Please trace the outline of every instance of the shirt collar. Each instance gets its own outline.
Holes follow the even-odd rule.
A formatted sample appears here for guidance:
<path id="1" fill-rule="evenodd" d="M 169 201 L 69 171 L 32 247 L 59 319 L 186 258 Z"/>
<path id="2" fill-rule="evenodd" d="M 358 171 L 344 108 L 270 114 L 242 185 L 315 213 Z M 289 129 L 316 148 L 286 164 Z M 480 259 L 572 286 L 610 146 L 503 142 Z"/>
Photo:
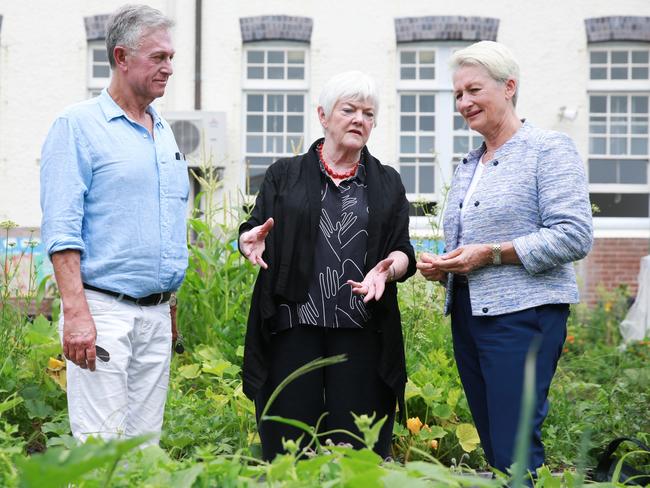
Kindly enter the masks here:
<path id="1" fill-rule="evenodd" d="M 98 98 L 99 104 L 105 116 L 107 122 L 120 117 L 128 118 L 125 112 L 113 99 L 108 92 L 106 87 L 101 92 Z M 146 110 L 153 118 L 154 125 L 160 125 L 162 122 L 160 116 L 152 105 L 149 105 Z"/>

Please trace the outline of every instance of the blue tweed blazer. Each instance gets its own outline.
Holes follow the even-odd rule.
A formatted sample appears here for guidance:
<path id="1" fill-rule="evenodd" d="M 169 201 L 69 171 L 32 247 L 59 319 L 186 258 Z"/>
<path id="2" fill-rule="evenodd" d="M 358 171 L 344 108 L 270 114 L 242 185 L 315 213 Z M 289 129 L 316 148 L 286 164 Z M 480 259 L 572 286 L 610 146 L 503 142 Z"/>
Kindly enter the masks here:
<path id="1" fill-rule="evenodd" d="M 545 304 L 562 303 L 578 303 L 579 297 L 573 262 L 584 258 L 591 248 L 593 240 L 592 216 L 584 165 L 572 140 L 562 133 L 535 128 L 529 122 L 525 122 L 512 138 L 497 150 L 493 160 L 488 163 L 465 212 L 463 230 L 465 244 L 512 242 L 522 264 L 516 265 L 487 266 L 476 270 L 468 275 L 472 315 L 477 316 L 490 316 L 513 312 Z M 485 149 L 484 145 L 468 154 L 456 168 L 448 195 L 444 219 L 446 251 L 450 251 L 458 247 L 458 234 L 461 205 L 481 156 Z M 449 314 L 453 297 L 453 275 L 449 275 L 444 313 Z"/>

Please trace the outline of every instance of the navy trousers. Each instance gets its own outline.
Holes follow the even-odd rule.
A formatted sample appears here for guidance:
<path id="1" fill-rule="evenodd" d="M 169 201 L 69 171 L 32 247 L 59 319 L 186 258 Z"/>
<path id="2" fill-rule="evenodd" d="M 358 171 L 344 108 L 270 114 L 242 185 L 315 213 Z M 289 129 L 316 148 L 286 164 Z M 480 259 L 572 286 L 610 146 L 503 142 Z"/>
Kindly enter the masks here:
<path id="1" fill-rule="evenodd" d="M 564 344 L 569 308 L 568 304 L 544 305 L 497 316 L 472 317 L 468 285 L 454 286 L 454 297 L 452 311 L 452 331 L 455 357 L 458 369 L 468 402 L 487 460 L 491 466 L 505 473 L 512 463 L 521 407 L 525 359 L 534 337 L 540 337 L 541 341 L 536 363 L 536 400 L 530 444 L 528 469 L 533 472 L 544 463 L 544 449 L 541 437 L 541 428 L 548 411 L 548 391 Z"/>
<path id="2" fill-rule="evenodd" d="M 269 414 L 299 420 L 314 427 L 323 413 L 328 412 L 320 426 L 320 432 L 339 431 L 320 438 L 322 444 L 328 437 L 336 444 L 343 442 L 352 444 L 354 448 L 364 447 L 362 443 L 339 430 L 344 430 L 364 438 L 355 426 L 351 411 L 358 415 L 376 413 L 375 420 L 387 416 L 374 449 L 383 458 L 389 456 L 397 400 L 392 390 L 381 378 L 378 373 L 380 346 L 380 337 L 377 331 L 370 329 L 337 329 L 308 326 L 297 326 L 271 335 L 269 375 L 255 402 L 256 412 L 264 459 L 271 460 L 283 451 L 281 438 L 297 440 L 304 432 L 291 426 L 273 421 L 260 421 L 260 415 L 274 389 L 294 370 L 314 359 L 342 354 L 347 354 L 348 361 L 313 371 L 300 377 L 285 387 L 269 408 Z"/>

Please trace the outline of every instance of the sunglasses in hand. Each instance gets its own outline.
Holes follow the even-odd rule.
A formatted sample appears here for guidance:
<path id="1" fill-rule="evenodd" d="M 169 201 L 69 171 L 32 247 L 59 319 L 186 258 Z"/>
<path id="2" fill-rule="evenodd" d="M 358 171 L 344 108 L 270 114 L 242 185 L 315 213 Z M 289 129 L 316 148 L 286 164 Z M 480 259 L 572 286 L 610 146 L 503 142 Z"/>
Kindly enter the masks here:
<path id="1" fill-rule="evenodd" d="M 110 360 L 110 354 L 105 349 L 100 346 L 95 345 L 96 353 L 96 357 L 103 362 L 109 362 Z"/>

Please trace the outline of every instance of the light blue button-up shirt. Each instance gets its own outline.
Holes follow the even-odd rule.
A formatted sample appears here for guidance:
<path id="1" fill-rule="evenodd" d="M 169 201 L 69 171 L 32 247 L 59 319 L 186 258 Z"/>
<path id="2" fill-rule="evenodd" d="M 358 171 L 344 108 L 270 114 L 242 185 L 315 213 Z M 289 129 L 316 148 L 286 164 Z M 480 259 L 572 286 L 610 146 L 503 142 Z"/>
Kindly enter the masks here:
<path id="1" fill-rule="evenodd" d="M 189 188 L 186 160 L 178 157 L 179 151 L 170 127 L 151 106 L 147 109 L 153 119 L 153 138 L 146 128 L 131 120 L 104 89 L 99 96 L 69 107 L 54 122 L 42 148 L 41 175 L 42 239 L 48 254 L 68 249 L 81 251 L 81 278 L 87 284 L 141 298 L 153 293 L 178 289 L 183 279 L 188 259 L 185 218 Z"/>

